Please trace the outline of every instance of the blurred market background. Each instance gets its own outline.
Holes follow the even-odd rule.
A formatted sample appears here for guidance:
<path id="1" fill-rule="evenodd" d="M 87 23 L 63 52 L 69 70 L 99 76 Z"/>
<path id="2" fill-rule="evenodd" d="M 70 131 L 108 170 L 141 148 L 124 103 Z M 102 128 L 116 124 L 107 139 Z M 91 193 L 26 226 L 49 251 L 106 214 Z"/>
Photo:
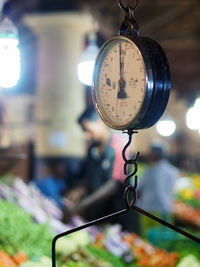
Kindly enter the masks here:
<path id="1" fill-rule="evenodd" d="M 87 81 L 89 67 L 81 69 L 85 73 L 80 73 L 80 64 L 88 57 L 95 58 L 90 54 L 89 45 L 95 45 L 97 50 L 108 39 L 117 34 L 125 14 L 119 9 L 117 1 L 111 0 L 94 1 L 90 0 L 9 0 L 12 8 L 10 19 L 18 30 L 20 57 L 20 75 L 18 80 L 15 73 L 9 73 L 10 80 L 13 74 L 14 82 L 7 85 L 2 55 L 0 53 L 0 77 L 2 69 L 4 79 L 0 80 L 0 173 L 2 177 L 0 184 L 0 259 L 3 267 L 17 266 L 28 267 L 51 266 L 51 240 L 54 235 L 83 222 L 82 218 L 75 215 L 73 223 L 69 225 L 62 222 L 62 211 L 34 187 L 33 183 L 46 175 L 46 162 L 50 160 L 60 160 L 66 167 L 66 179 L 69 186 L 76 180 L 86 153 L 86 144 L 83 131 L 76 121 L 85 109 L 92 106 L 91 88 Z M 200 0 L 140 0 L 135 15 L 140 28 L 140 35 L 151 37 L 162 46 L 168 58 L 171 71 L 172 88 L 168 106 L 158 123 L 149 129 L 139 131 L 134 137 L 131 153 L 140 151 L 139 166 L 139 177 L 148 167 L 149 147 L 153 140 L 158 139 L 167 143 L 170 151 L 170 161 L 180 172 L 180 181 L 174 191 L 174 207 L 173 214 L 176 225 L 200 237 L 200 89 Z M 61 267 L 128 266 L 200 266 L 199 245 L 169 230 L 156 225 L 142 229 L 142 234 L 122 233 L 119 226 L 111 225 L 104 229 L 93 229 L 76 235 L 58 244 L 58 259 Z M 6 1 L 0 0 L 0 10 Z M 87 78 L 84 84 L 80 78 Z M 131 5 L 132 1 L 124 2 Z"/>

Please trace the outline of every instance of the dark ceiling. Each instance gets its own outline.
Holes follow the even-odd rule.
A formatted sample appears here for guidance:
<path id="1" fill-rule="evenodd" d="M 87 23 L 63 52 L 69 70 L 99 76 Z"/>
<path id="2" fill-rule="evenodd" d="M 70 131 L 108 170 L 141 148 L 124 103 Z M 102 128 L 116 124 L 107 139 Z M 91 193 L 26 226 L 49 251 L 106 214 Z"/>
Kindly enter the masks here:
<path id="1" fill-rule="evenodd" d="M 180 97 L 186 98 L 189 102 L 193 101 L 196 96 L 200 94 L 200 7 L 200 0 L 140 0 L 135 15 L 140 27 L 140 35 L 148 36 L 159 42 L 164 49 L 168 57 L 171 69 L 172 83 L 173 89 L 177 91 Z M 11 0 L 13 7 L 13 18 L 17 21 L 22 14 L 30 12 L 47 12 L 77 10 L 86 10 L 91 11 L 95 18 L 97 18 L 99 23 L 99 34 L 106 39 L 116 34 L 123 19 L 123 13 L 118 6 L 117 0 L 102 0 L 98 1 L 90 0 L 24 0 Z M 133 5 L 135 0 L 123 1 L 124 5 Z"/>

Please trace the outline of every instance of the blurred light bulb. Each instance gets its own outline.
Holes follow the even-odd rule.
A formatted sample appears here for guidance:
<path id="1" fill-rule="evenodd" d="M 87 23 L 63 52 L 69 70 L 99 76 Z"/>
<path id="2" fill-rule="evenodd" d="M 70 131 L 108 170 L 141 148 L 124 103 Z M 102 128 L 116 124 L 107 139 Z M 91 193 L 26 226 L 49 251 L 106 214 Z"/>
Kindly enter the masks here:
<path id="1" fill-rule="evenodd" d="M 196 130 L 200 128 L 200 118 L 199 120 L 200 114 L 200 110 L 199 110 L 196 108 L 193 107 L 189 109 L 186 114 L 186 123 L 187 127 L 193 130 Z"/>
<path id="2" fill-rule="evenodd" d="M 92 84 L 92 82 L 94 67 L 95 62 L 94 60 L 92 61 L 88 61 L 82 62 L 78 64 L 78 76 L 80 81 L 85 84 L 89 86 L 93 85 Z"/>
<path id="3" fill-rule="evenodd" d="M 94 66 L 96 57 L 99 50 L 98 46 L 96 44 L 96 38 L 94 34 L 91 34 L 89 37 L 89 44 L 85 51 L 83 53 L 81 57 L 80 62 L 78 65 L 78 76 L 80 81 L 85 84 L 90 86 L 92 85 Z"/>
<path id="4" fill-rule="evenodd" d="M 200 112 L 200 98 L 197 98 L 195 101 L 194 105 L 194 109 L 199 110 Z"/>
<path id="5" fill-rule="evenodd" d="M 1 22 L 0 27 L 0 87 L 4 88 L 8 88 L 12 87 L 16 85 L 20 77 L 20 51 L 18 47 L 19 42 L 18 37 L 18 33 L 16 28 L 12 22 L 7 18 L 6 18 Z"/>
<path id="6" fill-rule="evenodd" d="M 159 134 L 163 136 L 170 136 L 174 134 L 172 133 L 174 133 L 176 129 L 176 125 L 174 121 L 170 120 L 161 120 L 163 121 L 159 121 L 156 126 L 156 128 Z"/>

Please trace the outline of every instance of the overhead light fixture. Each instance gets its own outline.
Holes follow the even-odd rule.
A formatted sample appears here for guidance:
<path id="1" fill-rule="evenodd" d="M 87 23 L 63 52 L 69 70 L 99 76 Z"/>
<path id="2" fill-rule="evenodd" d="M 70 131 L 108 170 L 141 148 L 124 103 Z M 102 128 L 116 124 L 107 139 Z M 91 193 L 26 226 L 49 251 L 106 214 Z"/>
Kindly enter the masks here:
<path id="1" fill-rule="evenodd" d="M 169 136 L 173 135 L 176 129 L 176 125 L 174 121 L 167 119 L 166 120 L 162 120 L 160 121 L 156 124 L 156 128 L 159 134 L 166 137 Z"/>
<path id="2" fill-rule="evenodd" d="M 81 57 L 80 62 L 78 65 L 78 76 L 80 81 L 86 85 L 91 86 L 92 84 L 93 75 L 95 60 L 99 49 L 96 43 L 96 34 L 94 33 L 90 33 L 88 37 L 89 44 L 88 45 L 83 53 Z"/>
<path id="3" fill-rule="evenodd" d="M 9 88 L 14 87 L 17 83 L 20 77 L 20 51 L 18 47 L 19 43 L 18 31 L 14 24 L 13 23 L 10 18 L 10 12 L 11 10 L 9 1 L 8 1 L 4 4 L 2 13 L 4 15 L 0 24 L 0 87 L 3 88 Z"/>

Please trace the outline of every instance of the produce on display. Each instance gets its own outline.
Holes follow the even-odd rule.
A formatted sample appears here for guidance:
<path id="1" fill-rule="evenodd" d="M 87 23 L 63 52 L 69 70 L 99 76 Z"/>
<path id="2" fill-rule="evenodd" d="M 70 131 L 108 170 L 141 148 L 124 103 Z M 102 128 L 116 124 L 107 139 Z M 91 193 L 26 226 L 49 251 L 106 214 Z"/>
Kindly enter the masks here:
<path id="1" fill-rule="evenodd" d="M 9 255 L 13 256 L 17 253 L 24 252 L 30 258 L 45 256 L 51 256 L 51 243 L 53 235 L 50 229 L 47 224 L 37 224 L 33 221 L 31 216 L 27 212 L 23 210 L 15 204 L 2 200 L 0 200 L 0 249 L 8 253 Z"/>
<path id="2" fill-rule="evenodd" d="M 175 198 L 173 206 L 174 213 L 176 217 L 181 219 L 182 220 L 190 223 L 198 227 L 200 227 L 200 177 L 198 174 L 194 174 L 187 177 L 183 177 L 179 179 L 175 185 Z"/>
<path id="3" fill-rule="evenodd" d="M 61 261 L 64 263 L 60 265 L 63 267 L 74 266 L 78 265 L 88 267 L 92 266 L 99 267 L 113 267 L 113 264 L 103 260 L 98 257 L 97 257 L 86 248 L 84 247 L 81 248 L 75 252 L 65 257 L 61 258 Z"/>
<path id="4" fill-rule="evenodd" d="M 158 266 L 162 267 L 167 266 L 172 267 L 176 265 L 179 256 L 177 252 L 168 253 L 167 251 L 160 249 L 156 248 L 150 244 L 144 241 L 138 236 L 136 234 L 132 233 L 132 234 L 125 235 L 124 240 L 131 245 L 131 249 L 134 253 L 137 259 L 137 262 L 139 266 L 154 266 Z"/>
<path id="5" fill-rule="evenodd" d="M 48 202 L 46 198 L 41 195 L 33 185 L 29 185 L 18 179 L 8 179 L 8 182 L 0 182 L 0 197 L 3 198 L 0 202 L 0 267 L 10 267 L 14 266 L 27 267 L 51 267 L 51 242 L 56 233 L 67 230 L 83 223 L 82 219 L 78 216 L 73 217 L 69 225 L 64 224 L 59 220 L 62 213 L 52 201 Z M 57 263 L 59 267 L 140 267 L 144 266 L 155 267 L 171 267 L 176 266 L 183 267 L 187 266 L 187 262 L 199 262 L 198 252 L 200 248 L 192 249 L 195 253 L 191 254 L 191 250 L 185 251 L 186 246 L 178 250 L 176 248 L 175 242 L 164 249 L 158 248 L 145 241 L 135 234 L 123 232 L 119 225 L 109 225 L 106 227 L 92 227 L 73 234 L 58 240 L 56 245 Z M 189 255 L 193 255 L 193 258 L 188 258 Z"/>
<path id="6" fill-rule="evenodd" d="M 112 236 L 113 241 L 117 239 L 118 242 L 111 246 L 117 247 L 117 243 L 120 248 L 121 246 L 121 251 L 124 251 L 124 254 L 120 254 L 117 250 L 118 255 L 124 259 L 124 263 L 128 258 L 133 263 L 133 259 L 137 266 L 145 266 L 149 267 L 158 266 L 163 267 L 167 266 L 172 267 L 176 265 L 179 255 L 179 254 L 175 252 L 169 253 L 167 251 L 159 249 L 155 247 L 149 243 L 143 240 L 137 235 L 133 233 L 129 234 L 121 232 L 119 232 Z M 107 234 L 100 234 L 102 235 L 97 237 L 96 243 L 95 241 L 93 246 L 101 248 L 105 248 L 106 244 L 106 241 L 108 238 Z M 110 227 L 110 232 L 113 232 L 112 229 L 114 227 Z M 109 251 L 114 251 L 111 247 Z M 111 241 L 110 244 L 114 244 Z M 126 250 L 123 249 L 126 247 Z M 111 236 L 108 237 L 111 238 Z"/>
<path id="7" fill-rule="evenodd" d="M 178 267 L 200 267 L 200 263 L 195 256 L 191 255 L 189 255 L 187 256 L 181 260 L 177 266 Z"/>
<path id="8" fill-rule="evenodd" d="M 177 251 L 179 254 L 179 261 L 188 256 L 191 255 L 195 256 L 197 262 L 198 260 L 200 264 L 200 252 L 199 254 L 200 248 L 200 244 L 197 243 L 185 237 L 178 233 L 173 234 L 175 233 L 171 230 L 169 230 L 163 234 L 168 234 L 166 235 L 170 236 L 169 233 L 171 233 L 171 238 L 167 238 L 169 239 L 164 241 L 166 242 L 159 242 L 159 247 L 170 252 L 175 251 Z M 199 234 L 197 233 L 193 233 L 194 235 L 199 236 Z"/>
<path id="9" fill-rule="evenodd" d="M 27 257 L 26 255 L 26 261 L 25 259 L 21 261 L 21 259 L 19 263 L 19 258 L 18 258 L 16 263 L 15 259 L 15 255 L 14 257 L 9 256 L 5 251 L 1 250 L 0 253 L 0 266 L 8 266 L 6 267 L 11 266 L 9 267 L 13 266 L 17 266 L 17 264 L 23 263 L 21 262 L 27 261 Z M 25 255 L 24 252 L 23 254 Z"/>
<path id="10" fill-rule="evenodd" d="M 122 267 L 127 266 L 122 257 L 118 257 L 112 254 L 104 248 L 99 248 L 91 242 L 91 238 L 90 234 L 86 231 L 82 231 L 75 233 L 66 238 L 61 238 L 58 242 L 56 248 L 57 253 L 61 263 L 61 267 L 75 266 L 82 266 L 81 264 L 85 264 L 83 266 L 108 267 L 116 267 L 114 266 Z M 133 264 L 129 266 L 131 267 L 138 266 Z M 96 236 L 98 239 L 99 234 L 96 232 Z M 119 243 L 119 248 L 121 245 Z"/>
<path id="11" fill-rule="evenodd" d="M 49 257 L 43 256 L 41 258 L 36 261 L 30 261 L 32 260 L 23 263 L 19 266 L 21 267 L 51 267 L 51 259 Z"/>
<path id="12" fill-rule="evenodd" d="M 120 267 L 138 267 L 138 265 L 134 262 L 136 261 L 130 262 L 132 263 L 127 263 L 124 258 L 118 257 L 112 254 L 108 251 L 103 248 L 100 248 L 93 245 L 92 245 L 88 247 L 89 251 L 90 251 L 95 255 L 100 258 L 109 262 L 115 267 L 115 266 Z M 133 259 L 132 256 L 131 259 Z M 129 262 L 129 259 L 128 260 Z"/>
<path id="13" fill-rule="evenodd" d="M 198 209 L 200 209 L 200 177 L 198 174 L 194 174 L 187 177 L 183 177 L 179 179 L 175 185 L 175 197 L 176 199 L 188 204 L 189 204 L 195 208 Z"/>
<path id="14" fill-rule="evenodd" d="M 174 201 L 173 205 L 174 213 L 176 216 L 184 221 L 188 222 L 195 225 L 195 226 L 200 227 L 200 210 L 198 210 L 187 204 L 183 202 L 179 201 Z"/>
<path id="15" fill-rule="evenodd" d="M 19 178 L 11 177 L 7 177 L 6 182 L 0 182 L 0 197 L 9 201 L 17 204 L 29 213 L 33 217 L 36 222 L 40 223 L 44 223 L 48 222 L 51 228 L 54 233 L 59 233 L 66 230 L 66 226 L 61 221 L 62 216 L 63 216 L 62 212 L 51 199 L 45 198 L 35 186 L 34 184 L 27 184 Z"/>

